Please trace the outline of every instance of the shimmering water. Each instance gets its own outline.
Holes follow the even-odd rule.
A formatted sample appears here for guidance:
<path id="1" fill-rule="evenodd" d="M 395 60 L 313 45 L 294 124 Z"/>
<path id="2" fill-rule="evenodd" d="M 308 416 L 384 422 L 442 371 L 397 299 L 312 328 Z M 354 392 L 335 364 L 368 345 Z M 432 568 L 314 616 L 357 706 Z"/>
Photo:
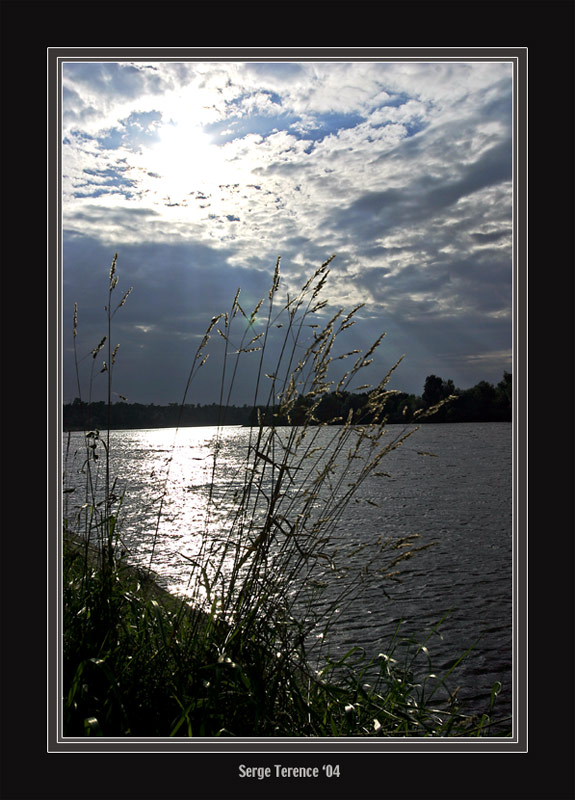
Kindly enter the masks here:
<path id="1" fill-rule="evenodd" d="M 335 534 L 345 544 L 370 545 L 375 539 L 420 534 L 420 544 L 436 543 L 404 563 L 401 583 L 383 581 L 377 573 L 364 575 L 360 594 L 349 608 L 343 606 L 330 633 L 330 648 L 337 653 L 359 644 L 371 656 L 383 651 L 399 623 L 400 630 L 423 641 L 446 613 L 450 615 L 427 643 L 435 673 L 440 673 L 472 644 L 476 647 L 456 670 L 449 688 L 460 686 L 459 697 L 478 711 L 485 710 L 494 681 L 503 682 L 497 705 L 500 714 L 511 714 L 512 668 L 512 425 L 503 423 L 424 425 L 398 449 L 386 455 L 379 468 L 389 475 L 370 478 L 361 486 L 361 502 L 348 503 Z M 118 477 L 117 494 L 125 487 L 119 523 L 123 541 L 133 562 L 147 564 L 153 551 L 153 568 L 171 591 L 186 595 L 190 563 L 207 529 L 213 536 L 229 512 L 232 489 L 241 482 L 248 446 L 249 429 L 232 427 L 223 429 L 201 428 L 113 431 L 110 435 L 112 474 Z M 81 470 L 84 447 L 83 433 L 65 435 L 67 487 L 77 491 L 65 494 L 65 515 L 70 515 L 86 478 Z M 215 442 L 218 446 L 217 471 L 212 472 Z M 209 520 L 206 509 L 209 495 L 213 499 Z M 321 436 L 333 436 L 333 429 L 322 429 Z M 394 435 L 399 426 L 390 426 L 390 436 Z"/>

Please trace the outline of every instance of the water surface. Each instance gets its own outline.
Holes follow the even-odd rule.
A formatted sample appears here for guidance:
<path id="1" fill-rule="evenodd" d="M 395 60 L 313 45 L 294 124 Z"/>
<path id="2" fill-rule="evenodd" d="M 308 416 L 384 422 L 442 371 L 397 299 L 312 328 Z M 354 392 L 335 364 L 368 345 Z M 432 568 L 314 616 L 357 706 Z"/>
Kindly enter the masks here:
<path id="1" fill-rule="evenodd" d="M 439 674 L 470 646 L 475 648 L 453 675 L 450 685 L 474 711 L 484 711 L 495 680 L 503 682 L 497 706 L 501 715 L 512 711 L 512 425 L 507 423 L 425 424 L 399 448 L 384 457 L 379 470 L 388 473 L 366 480 L 357 499 L 346 506 L 333 537 L 345 547 L 365 545 L 364 556 L 358 554 L 355 565 L 361 571 L 361 558 L 372 552 L 376 540 L 419 534 L 421 544 L 435 544 L 404 563 L 400 582 L 382 580 L 376 571 L 362 576 L 361 592 L 348 608 L 343 603 L 325 644 L 335 655 L 359 644 L 370 657 L 385 651 L 395 630 L 415 635 L 419 642 L 426 640 L 435 672 Z M 122 540 L 134 563 L 151 564 L 167 588 L 184 596 L 188 590 L 189 563 L 206 535 L 214 535 L 228 518 L 233 489 L 241 486 L 250 433 L 245 427 L 112 431 L 110 435 L 112 474 L 118 477 L 116 494 L 125 488 L 120 521 Z M 65 494 L 65 515 L 71 516 L 87 477 L 81 470 L 84 451 L 84 434 L 74 433 L 63 438 L 67 455 L 66 486 L 77 490 Z M 327 442 L 335 430 L 327 427 L 320 432 Z M 388 426 L 390 438 L 400 432 L 399 426 Z M 431 633 L 446 614 L 447 618 L 436 633 Z M 330 581 L 328 569 L 318 579 Z M 217 445 L 217 470 L 212 469 Z M 101 488 L 103 477 L 101 470 L 97 478 Z"/>

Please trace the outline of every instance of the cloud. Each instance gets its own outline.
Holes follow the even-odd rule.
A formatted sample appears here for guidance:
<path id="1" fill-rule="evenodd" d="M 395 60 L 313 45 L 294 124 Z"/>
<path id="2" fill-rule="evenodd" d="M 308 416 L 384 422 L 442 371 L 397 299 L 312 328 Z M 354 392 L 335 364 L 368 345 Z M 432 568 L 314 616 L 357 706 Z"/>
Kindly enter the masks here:
<path id="1" fill-rule="evenodd" d="M 121 342 L 121 394 L 130 395 L 132 402 L 172 402 L 178 400 L 198 346 L 212 316 L 229 310 L 236 291 L 241 288 L 241 301 L 248 315 L 269 289 L 269 272 L 245 267 L 239 268 L 227 262 L 231 253 L 196 243 L 176 244 L 148 243 L 123 245 L 119 250 L 117 273 L 120 280 L 116 292 L 117 302 L 132 285 L 133 289 L 128 301 L 114 317 L 114 343 Z M 73 343 L 72 326 L 74 303 L 78 305 L 78 327 L 77 346 L 83 361 L 84 386 L 88 384 L 88 371 L 92 365 L 90 352 L 106 333 L 106 312 L 109 270 L 114 252 L 95 237 L 67 234 L 64 240 L 63 331 L 65 359 L 64 394 L 68 397 L 77 394 L 75 372 L 71 357 Z M 203 402 L 213 402 L 215 389 L 207 383 L 202 391 Z M 94 388 L 94 399 L 102 399 L 105 388 L 104 376 Z M 215 381 L 221 363 L 217 362 L 209 369 Z"/>
<path id="2" fill-rule="evenodd" d="M 64 73 L 66 80 L 82 88 L 83 92 L 89 97 L 110 98 L 114 103 L 118 100 L 135 100 L 143 93 L 159 93 L 169 87 L 157 72 L 152 72 L 147 68 L 128 63 L 114 62 L 90 62 L 69 62 L 64 64 Z"/>
<path id="3" fill-rule="evenodd" d="M 469 165 L 462 165 L 456 178 L 451 180 L 440 179 L 426 175 L 414 177 L 410 184 L 404 187 L 365 192 L 337 214 L 337 224 L 343 228 L 359 229 L 365 238 L 377 237 L 384 233 L 392 233 L 399 227 L 406 229 L 411 225 L 416 225 L 443 214 L 461 199 L 492 185 L 511 180 L 511 151 L 509 142 L 504 142 L 491 148 L 475 162 Z"/>
<path id="4" fill-rule="evenodd" d="M 283 288 L 292 293 L 327 256 L 338 253 L 326 291 L 330 309 L 365 302 L 360 338 L 370 341 L 388 327 L 387 352 L 373 369 L 384 369 L 391 358 L 408 351 L 409 364 L 401 368 L 409 390 L 420 390 L 425 374 L 453 368 L 453 380 L 493 379 L 510 350 L 512 197 L 511 66 L 499 63 L 343 62 L 264 63 L 234 62 L 77 63 L 64 65 L 63 213 L 65 234 L 64 279 L 68 318 L 73 295 L 81 297 L 85 324 L 97 335 L 99 283 L 115 250 L 120 252 L 120 272 L 135 290 L 118 321 L 126 340 L 124 363 L 139 397 L 169 396 L 176 401 L 176 356 L 185 359 L 207 316 L 225 308 L 239 285 L 250 303 L 266 292 L 277 253 L 282 254 Z M 201 387 L 206 396 L 215 390 L 207 382 Z"/>

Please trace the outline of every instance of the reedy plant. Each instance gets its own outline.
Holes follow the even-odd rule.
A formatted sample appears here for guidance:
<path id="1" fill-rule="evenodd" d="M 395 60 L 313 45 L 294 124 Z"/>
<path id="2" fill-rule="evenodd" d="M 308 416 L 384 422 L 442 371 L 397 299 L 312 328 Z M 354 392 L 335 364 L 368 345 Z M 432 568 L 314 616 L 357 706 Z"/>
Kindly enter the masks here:
<path id="1" fill-rule="evenodd" d="M 354 325 L 362 304 L 345 314 L 342 308 L 321 325 L 317 320 L 326 303 L 319 298 L 326 282 L 332 257 L 322 264 L 296 295 L 277 305 L 280 284 L 279 257 L 267 298 L 260 300 L 249 314 L 241 307 L 239 289 L 228 312 L 213 318 L 195 356 L 185 393 L 208 358 L 207 346 L 213 334 L 222 338 L 224 354 L 219 400 L 224 409 L 231 399 L 241 358 L 256 358 L 253 403 L 258 417 L 251 429 L 243 475 L 222 498 L 209 493 L 200 550 L 191 561 L 188 592 L 191 603 L 224 624 L 217 654 L 224 659 L 247 640 L 261 642 L 283 662 L 309 670 L 311 641 L 326 641 L 336 611 L 359 595 L 363 578 L 371 568 L 388 580 L 397 579 L 401 562 L 431 545 L 418 545 L 417 535 L 373 542 L 370 553 L 351 539 L 346 550 L 334 544 L 334 534 L 346 509 L 368 477 L 375 475 L 382 459 L 416 431 L 412 425 L 391 436 L 385 426 L 386 401 L 394 392 L 386 388 L 399 360 L 369 392 L 367 405 L 359 412 L 318 424 L 315 411 L 327 393 L 347 391 L 359 379 L 383 340 L 382 334 L 364 354 L 355 349 L 335 356 L 335 346 L 344 331 Z M 365 552 L 361 569 L 321 606 L 322 584 L 317 578 L 327 565 L 331 580 L 349 570 L 349 559 L 363 548 Z M 335 362 L 355 356 L 354 364 L 335 380 L 329 373 Z M 218 535 L 213 534 L 211 515 L 219 508 L 228 510 L 226 516 L 218 519 Z M 266 359 L 272 335 L 281 328 L 282 333 L 273 350 L 271 367 Z M 219 445 L 215 442 L 211 488 L 219 468 Z"/>
<path id="2" fill-rule="evenodd" d="M 220 388 L 221 426 L 246 357 L 254 361 L 253 418 L 243 472 L 230 478 L 226 491 L 216 494 L 222 443 L 218 436 L 214 444 L 210 486 L 205 501 L 204 525 L 196 553 L 181 556 L 190 564 L 186 603 L 160 603 L 142 593 L 146 575 L 126 573 L 119 555 L 115 483 L 111 483 L 109 425 L 105 440 L 95 431 L 87 433 L 88 541 L 97 505 L 91 468 L 99 441 L 105 450 L 105 492 L 99 522 L 100 574 L 85 559 L 83 572 L 70 554 L 65 595 L 68 654 L 66 707 L 71 730 L 83 723 L 85 735 L 261 735 L 323 736 L 362 735 L 469 735 L 474 723 L 457 714 L 453 700 L 441 710 L 430 704 L 434 696 L 413 679 L 413 659 L 428 655 L 426 649 L 409 642 L 410 663 L 394 664 L 391 654 L 371 662 L 357 647 L 334 663 L 327 654 L 312 654 L 312 642 L 326 641 L 337 610 L 358 595 L 368 568 L 390 581 L 397 579 L 403 561 L 430 544 L 420 546 L 417 535 L 373 542 L 368 548 L 350 540 L 343 547 L 336 533 L 345 511 L 369 477 L 379 475 L 380 462 L 417 430 L 412 424 L 392 436 L 386 426 L 386 402 L 394 392 L 387 387 L 399 360 L 370 391 L 364 409 L 320 424 L 314 414 L 325 395 L 371 387 L 357 386 L 383 339 L 381 335 L 365 353 L 355 349 L 336 356 L 336 347 L 345 331 L 356 323 L 361 304 L 346 313 L 341 308 L 322 322 L 327 302 L 321 298 L 333 256 L 321 265 L 296 295 L 279 303 L 280 259 L 276 262 L 270 291 L 248 314 L 241 305 L 239 289 L 229 311 L 213 317 L 194 356 L 181 403 L 181 409 L 216 340 L 224 344 Z M 108 409 L 111 404 L 112 367 L 117 350 L 110 347 L 112 317 L 130 293 L 111 311 L 117 280 L 115 255 L 111 270 L 107 311 L 108 333 Z M 169 463 L 161 492 L 148 570 L 152 570 L 163 521 L 163 505 L 168 489 Z M 103 702 L 83 697 L 84 676 L 96 667 Z M 326 595 L 324 588 L 346 573 L 349 578 L 341 590 Z M 333 377 L 334 365 L 355 355 L 351 368 Z M 362 550 L 362 567 L 354 572 L 352 557 Z M 367 691 L 364 678 L 376 672 L 377 680 Z M 489 720 L 484 718 L 479 730 L 488 730 Z M 107 338 L 92 353 L 94 360 Z"/>
<path id="3" fill-rule="evenodd" d="M 315 413 L 323 398 L 332 391 L 339 395 L 360 379 L 384 338 L 382 334 L 364 354 L 355 349 L 335 356 L 335 347 L 344 331 L 354 325 L 362 304 L 346 314 L 342 308 L 321 325 L 319 315 L 327 303 L 319 298 L 326 282 L 332 257 L 322 264 L 296 295 L 277 306 L 280 277 L 278 257 L 264 315 L 257 317 L 266 300 L 261 300 L 249 315 L 242 308 L 238 289 L 230 311 L 214 318 L 196 354 L 186 391 L 209 355 L 205 350 L 214 331 L 225 341 L 220 398 L 223 408 L 231 400 L 240 360 L 250 353 L 256 357 L 253 404 L 258 416 L 250 430 L 247 456 L 242 479 L 221 499 L 208 495 L 203 550 L 190 573 L 190 596 L 199 604 L 203 593 L 210 603 L 210 611 L 232 626 L 235 618 L 254 623 L 260 618 L 295 618 L 292 613 L 302 598 L 288 602 L 289 589 L 299 585 L 301 593 L 322 562 L 337 571 L 340 554 L 332 546 L 332 536 L 344 512 L 367 478 L 376 474 L 381 460 L 414 433 L 417 426 L 408 426 L 391 437 L 385 425 L 386 401 L 395 392 L 386 387 L 401 358 L 369 392 L 367 404 L 360 412 L 349 411 L 346 419 L 334 418 L 319 424 Z M 418 550 L 414 536 L 397 541 L 379 541 L 375 557 L 386 577 L 392 577 L 394 567 Z M 217 505 L 230 509 L 222 530 L 223 538 L 210 535 L 211 514 Z M 356 355 L 353 365 L 335 380 L 330 373 L 336 362 Z M 268 362 L 271 336 L 281 328 L 283 336 L 274 343 L 271 366 Z M 211 477 L 218 472 L 219 443 L 215 444 Z M 382 550 L 391 552 L 383 568 Z M 333 601 L 334 607 L 341 602 L 340 596 Z M 213 567 L 208 576 L 206 561 Z M 236 341 L 236 327 L 241 327 Z"/>
<path id="4" fill-rule="evenodd" d="M 132 291 L 132 287 L 125 292 L 116 306 L 112 308 L 114 293 L 118 285 L 117 264 L 118 254 L 114 253 L 109 273 L 107 304 L 104 307 L 107 323 L 107 333 L 91 351 L 91 364 L 89 381 L 88 410 L 90 405 L 97 358 L 106 345 L 108 358 L 103 362 L 99 372 L 106 373 L 106 382 L 108 421 L 104 437 L 100 436 L 100 431 L 88 429 L 85 433 L 85 456 L 81 469 L 85 476 L 85 502 L 80 506 L 77 519 L 73 526 L 77 532 L 81 531 L 87 544 L 92 543 L 95 535 L 101 555 L 102 569 L 109 570 L 112 566 L 116 549 L 116 528 L 123 495 L 116 494 L 116 480 L 112 480 L 110 469 L 110 420 L 113 370 L 120 345 L 111 346 L 112 321 L 116 313 L 126 302 Z M 73 322 L 73 348 L 77 382 L 78 400 L 82 401 L 82 393 L 77 348 L 78 306 L 75 302 Z M 102 448 L 104 453 L 104 475 L 102 486 L 100 472 L 97 468 Z M 65 495 L 71 494 L 76 488 L 64 486 Z M 71 521 L 66 513 L 65 526 Z M 90 427 L 88 417 L 86 426 Z"/>

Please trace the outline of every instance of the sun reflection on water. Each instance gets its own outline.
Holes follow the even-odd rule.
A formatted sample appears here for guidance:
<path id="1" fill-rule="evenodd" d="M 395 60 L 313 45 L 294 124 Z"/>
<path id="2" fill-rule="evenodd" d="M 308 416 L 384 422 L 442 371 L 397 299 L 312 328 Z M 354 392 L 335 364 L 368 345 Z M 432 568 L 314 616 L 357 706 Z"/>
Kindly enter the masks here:
<path id="1" fill-rule="evenodd" d="M 111 472 L 117 477 L 117 494 L 125 490 L 120 511 L 118 528 L 123 546 L 129 554 L 130 560 L 141 566 L 149 566 L 160 575 L 169 591 L 185 595 L 191 563 L 206 544 L 206 538 L 217 534 L 232 509 L 233 492 L 243 480 L 242 464 L 247 452 L 245 429 L 239 426 L 220 427 L 112 431 L 110 451 Z M 67 481 L 73 481 L 75 476 L 79 488 L 83 480 L 80 465 L 84 456 L 84 433 L 72 433 L 70 451 L 75 454 L 74 467 L 67 465 Z M 102 487 L 103 458 L 97 462 L 98 484 Z"/>

